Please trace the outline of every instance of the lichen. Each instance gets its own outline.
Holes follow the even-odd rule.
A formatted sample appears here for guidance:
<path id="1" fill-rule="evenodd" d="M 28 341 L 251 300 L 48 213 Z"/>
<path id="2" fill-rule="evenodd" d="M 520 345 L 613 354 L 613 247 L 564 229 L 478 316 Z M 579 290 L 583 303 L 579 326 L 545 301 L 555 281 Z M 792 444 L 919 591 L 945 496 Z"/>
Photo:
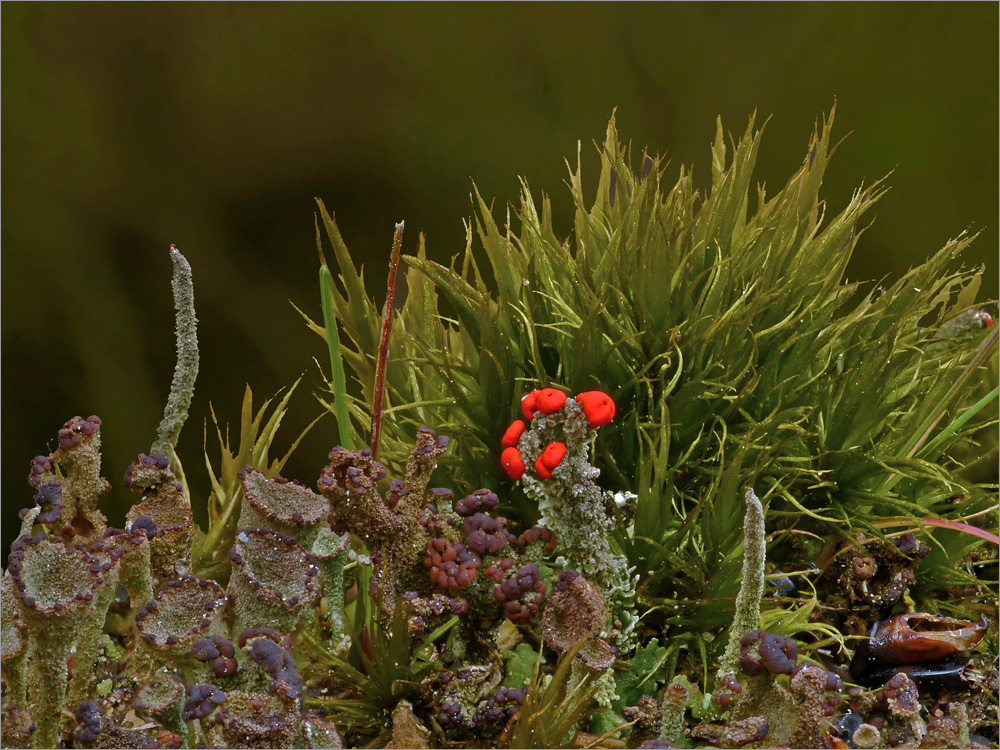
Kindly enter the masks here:
<path id="1" fill-rule="evenodd" d="M 239 475 L 244 492 L 241 512 L 238 523 L 239 528 L 265 527 L 295 539 L 304 547 L 309 547 L 322 529 L 330 510 L 328 501 L 308 488 L 296 482 L 279 477 L 266 478 L 262 472 L 256 471 L 248 466 L 243 469 Z"/>
<path id="2" fill-rule="evenodd" d="M 0 604 L 4 613 L 0 625 L 0 659 L 2 659 L 3 675 L 6 688 L 5 698 L 9 704 L 20 709 L 26 708 L 27 686 L 25 678 L 25 671 L 28 647 L 26 627 L 17 610 L 17 599 L 14 581 L 8 571 L 0 580 Z"/>
<path id="3" fill-rule="evenodd" d="M 764 589 L 766 553 L 764 518 L 763 506 L 751 487 L 745 492 L 746 513 L 744 523 L 743 565 L 740 589 L 737 597 L 733 623 L 717 675 L 717 684 L 721 684 L 724 677 L 735 675 L 740 646 L 740 639 L 745 633 L 758 628 L 760 620 L 760 604 Z"/>
<path id="4" fill-rule="evenodd" d="M 16 589 L 18 611 L 27 629 L 27 693 L 34 707 L 32 712 L 37 726 L 33 741 L 36 747 L 55 747 L 60 736 L 61 714 L 64 705 L 78 705 L 88 691 L 92 675 L 90 666 L 96 655 L 98 639 L 115 590 L 118 567 L 100 555 L 91 555 L 78 543 L 70 547 L 61 537 L 54 541 L 41 535 L 34 537 L 21 537 L 14 543 L 9 559 L 9 571 Z M 72 654 L 73 669 L 67 666 Z"/>
<path id="5" fill-rule="evenodd" d="M 398 334 L 389 342 L 396 307 L 373 308 L 328 214 L 346 297 L 323 269 L 325 336 L 335 370 L 331 386 L 341 439 L 314 489 L 280 475 L 287 458 L 267 458 L 289 394 L 266 420 L 246 393 L 238 452 L 219 434 L 223 463 L 211 475 L 207 531 L 198 528 L 176 446 L 199 364 L 190 266 L 173 250 L 178 357 L 171 391 L 154 447 L 126 469 L 124 485 L 133 494 L 124 529 L 110 527 L 100 505 L 111 487 L 101 476 L 101 419 L 74 417 L 59 431 L 57 448 L 32 461 L 19 534 L 1 583 L 4 747 L 196 747 L 723 746 L 968 746 L 994 726 L 996 616 L 990 611 L 978 623 L 916 611 L 926 603 L 956 613 L 984 608 L 992 532 L 972 525 L 992 518 L 990 488 L 959 476 L 977 415 L 996 396 L 967 386 L 998 334 L 976 341 L 993 317 L 973 305 L 975 274 L 946 275 L 941 255 L 853 312 L 840 312 L 853 287 L 839 283 L 860 214 L 880 188 L 857 196 L 831 229 L 821 229 L 817 190 L 828 149 L 828 128 L 814 135 L 806 163 L 784 190 L 744 218 L 746 193 L 757 137 L 749 130 L 728 170 L 721 130 L 713 148 L 713 190 L 698 202 L 687 177 L 666 193 L 653 158 L 631 173 L 611 126 L 604 152 L 598 202 L 588 214 L 575 172 L 577 250 L 555 238 L 549 210 L 524 204 L 522 236 L 500 232 L 484 204 L 480 231 L 501 292 L 493 296 L 470 248 L 459 270 L 413 257 Z M 510 402 L 531 377 L 553 382 L 524 396 L 517 420 L 507 423 Z M 372 449 L 354 452 L 355 426 L 371 417 Z M 348 363 L 365 397 L 349 394 L 335 367 Z M 763 504 L 747 483 L 768 487 L 767 540 Z M 848 661 L 852 677 L 872 688 L 843 687 Z M 762 604 L 766 577 L 783 579 Z M 968 652 L 963 661 L 920 663 Z M 458 435 L 451 442 L 421 421 Z M 440 290 L 456 317 L 437 307 Z"/>
<path id="6" fill-rule="evenodd" d="M 344 569 L 349 560 L 350 538 L 348 534 L 338 535 L 325 525 L 319 531 L 312 545 L 311 552 L 322 574 L 322 595 L 327 600 L 323 618 L 329 634 L 328 644 L 333 652 L 340 652 L 348 645 L 347 628 L 344 616 L 345 596 L 344 588 L 345 578 Z"/>
<path id="7" fill-rule="evenodd" d="M 131 507 L 126 516 L 129 529 L 142 528 L 149 539 L 152 571 L 158 585 L 190 574 L 191 545 L 194 538 L 194 522 L 189 500 L 183 488 L 171 470 L 166 456 L 161 454 L 147 455 L 140 453 L 138 459 L 129 466 L 125 473 L 124 485 L 126 489 L 141 495 L 142 499 Z"/>
<path id="8" fill-rule="evenodd" d="M 232 571 L 228 593 L 234 608 L 233 620 L 235 632 L 261 627 L 270 627 L 284 633 L 290 633 L 318 595 L 318 567 L 307 551 L 292 538 L 271 530 L 255 528 L 239 529 L 230 556 Z"/>
<path id="9" fill-rule="evenodd" d="M 546 389 L 528 394 L 521 406 L 531 426 L 518 432 L 516 447 L 505 449 L 515 451 L 522 464 L 531 468 L 522 474 L 521 480 L 527 495 L 537 503 L 540 526 L 552 529 L 557 539 L 556 553 L 564 559 L 566 567 L 579 571 L 599 588 L 607 603 L 610 621 L 617 620 L 622 624 L 615 642 L 624 643 L 635 626 L 634 597 L 635 581 L 631 579 L 626 558 L 613 548 L 612 537 L 621 519 L 610 508 L 616 505 L 613 498 L 595 483 L 601 472 L 590 463 L 590 454 L 597 435 L 595 429 L 608 422 L 613 414 L 613 404 L 605 395 L 599 402 L 588 393 L 571 399 L 556 389 Z"/>
<path id="10" fill-rule="evenodd" d="M 101 421 L 95 414 L 85 420 L 78 416 L 66 422 L 58 434 L 58 448 L 49 455 L 34 457 L 28 479 L 29 484 L 36 489 L 35 502 L 40 511 L 33 520 L 35 524 L 43 523 L 56 535 L 60 534 L 84 542 L 97 541 L 106 529 L 106 518 L 98 509 L 99 500 L 111 489 L 108 483 L 101 475 L 100 433 Z"/>
<path id="11" fill-rule="evenodd" d="M 194 304 L 194 293 L 191 267 L 187 260 L 172 244 L 170 253 L 173 266 L 172 285 L 176 317 L 176 346 L 177 358 L 172 382 L 163 418 L 157 430 L 157 436 L 150 453 L 168 455 L 173 461 L 175 454 L 174 449 L 186 419 L 192 401 L 199 368 L 199 356 L 197 336 L 197 321 Z"/>

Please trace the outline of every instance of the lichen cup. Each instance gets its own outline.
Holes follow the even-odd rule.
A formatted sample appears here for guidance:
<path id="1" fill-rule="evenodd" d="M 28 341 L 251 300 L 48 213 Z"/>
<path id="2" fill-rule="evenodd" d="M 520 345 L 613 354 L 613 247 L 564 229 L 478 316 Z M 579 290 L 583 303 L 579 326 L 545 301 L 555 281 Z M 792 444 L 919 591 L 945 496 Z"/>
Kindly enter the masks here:
<path id="1" fill-rule="evenodd" d="M 7 572 L 0 583 L 0 603 L 4 612 L 0 627 L 0 654 L 7 690 L 6 698 L 11 705 L 22 709 L 26 708 L 27 695 L 26 691 L 25 672 L 28 644 L 23 621 L 18 611 L 16 591 L 13 578 Z"/>
<path id="2" fill-rule="evenodd" d="M 244 495 L 238 527 L 243 528 L 266 528 L 296 539 L 304 548 L 312 544 L 330 511 L 330 504 L 327 499 L 299 483 L 278 477 L 267 479 L 264 474 L 247 466 L 239 473 Z"/>
<path id="3" fill-rule="evenodd" d="M 137 629 L 145 651 L 145 663 L 138 666 L 136 671 L 150 673 L 139 677 L 149 677 L 156 666 L 166 658 L 179 667 L 186 677 L 193 679 L 200 668 L 191 653 L 192 645 L 200 639 L 213 634 L 224 634 L 228 600 L 225 590 L 216 581 L 187 576 L 178 580 L 167 582 L 153 600 L 137 613 L 135 620 Z"/>
<path id="4" fill-rule="evenodd" d="M 27 627 L 27 687 L 35 707 L 33 713 L 37 727 L 32 739 L 35 747 L 56 747 L 60 737 L 61 716 L 68 697 L 82 696 L 91 676 L 90 667 L 96 654 L 97 641 L 116 588 L 118 566 L 102 571 L 102 560 L 88 553 L 82 544 L 68 545 L 60 538 L 54 542 L 40 535 L 35 537 L 20 537 L 14 544 L 9 559 L 9 572 L 13 582 L 19 615 Z"/>
<path id="5" fill-rule="evenodd" d="M 248 629 L 267 626 L 287 634 L 294 630 L 300 618 L 313 603 L 319 591 L 319 569 L 311 555 L 294 539 L 278 532 L 257 528 L 245 528 L 238 531 L 230 556 L 232 571 L 229 586 L 229 594 L 234 604 L 234 634 Z"/>

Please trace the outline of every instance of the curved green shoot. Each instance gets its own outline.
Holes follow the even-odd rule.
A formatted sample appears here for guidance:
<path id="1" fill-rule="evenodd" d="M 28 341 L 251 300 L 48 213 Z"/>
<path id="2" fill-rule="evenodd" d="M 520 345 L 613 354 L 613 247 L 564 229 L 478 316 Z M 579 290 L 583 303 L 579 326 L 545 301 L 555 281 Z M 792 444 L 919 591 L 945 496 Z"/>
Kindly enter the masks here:
<path id="1" fill-rule="evenodd" d="M 320 269 L 320 290 L 324 323 L 331 365 L 331 380 L 333 387 L 335 413 L 342 447 L 352 449 L 351 431 L 347 404 L 346 379 L 341 352 L 333 295 L 333 280 L 327 265 L 322 265 Z"/>
<path id="2" fill-rule="evenodd" d="M 1000 394 L 1000 386 L 998 386 L 964 412 L 957 418 L 933 440 L 925 445 L 916 455 L 920 455 L 933 452 L 937 446 L 961 428 Z"/>

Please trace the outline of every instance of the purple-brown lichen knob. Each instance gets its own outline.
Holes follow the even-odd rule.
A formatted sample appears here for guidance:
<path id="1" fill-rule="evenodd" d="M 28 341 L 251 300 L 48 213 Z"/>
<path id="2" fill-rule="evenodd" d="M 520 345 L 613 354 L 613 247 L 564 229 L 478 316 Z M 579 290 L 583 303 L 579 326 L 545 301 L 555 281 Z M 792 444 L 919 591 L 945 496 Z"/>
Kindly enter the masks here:
<path id="1" fill-rule="evenodd" d="M 495 518 L 483 513 L 476 513 L 465 520 L 463 527 L 466 538 L 467 548 L 476 555 L 496 555 L 515 539 L 506 529 L 507 518 Z"/>
<path id="2" fill-rule="evenodd" d="M 64 505 L 62 499 L 62 483 L 58 480 L 53 480 L 42 483 L 39 487 L 34 498 L 36 504 L 40 509 L 40 513 L 35 519 L 35 524 L 52 524 L 61 519 Z"/>
<path id="3" fill-rule="evenodd" d="M 541 580 L 541 575 L 538 566 L 533 562 L 516 570 L 510 577 L 493 587 L 493 591 L 495 599 L 503 605 L 505 616 L 516 624 L 526 624 L 536 619 L 546 591 L 546 586 Z"/>
<path id="4" fill-rule="evenodd" d="M 797 657 L 797 646 L 791 639 L 761 630 L 754 630 L 743 635 L 740 640 L 741 649 L 739 663 L 740 670 L 749 676 L 756 676 L 766 670 L 772 674 L 791 674 L 795 669 Z"/>
<path id="5" fill-rule="evenodd" d="M 84 700 L 74 714 L 79 724 L 76 733 L 77 740 L 83 744 L 90 744 L 97 741 L 101 732 L 101 717 L 105 714 L 105 710 L 92 700 Z"/>
<path id="6" fill-rule="evenodd" d="M 523 553 L 528 546 L 540 540 L 545 544 L 542 549 L 542 553 L 545 557 L 549 555 L 555 550 L 557 543 L 556 534 L 547 528 L 538 526 L 527 529 L 517 537 L 516 544 L 519 550 Z"/>
<path id="7" fill-rule="evenodd" d="M 429 570 L 429 579 L 431 584 L 445 589 L 464 589 L 474 580 L 482 564 L 478 556 L 467 551 L 463 544 L 455 544 L 445 539 L 437 538 L 429 541 L 425 549 L 424 567 Z"/>
<path id="8" fill-rule="evenodd" d="M 258 638 L 254 640 L 250 653 L 250 656 L 253 661 L 260 665 L 263 670 L 270 675 L 273 675 L 282 669 L 285 664 L 285 652 L 278 644 L 270 640 L 263 638 Z"/>
<path id="9" fill-rule="evenodd" d="M 235 649 L 230 641 L 222 635 L 215 634 L 195 642 L 191 649 L 192 656 L 199 662 L 211 662 L 212 672 L 219 677 L 231 676 L 237 672 L 238 664 L 235 658 Z"/>
<path id="10" fill-rule="evenodd" d="M 182 710 L 182 717 L 184 721 L 190 721 L 208 716 L 216 707 L 224 704 L 226 700 L 225 694 L 217 686 L 210 684 L 194 684 L 188 691 L 188 699 Z"/>

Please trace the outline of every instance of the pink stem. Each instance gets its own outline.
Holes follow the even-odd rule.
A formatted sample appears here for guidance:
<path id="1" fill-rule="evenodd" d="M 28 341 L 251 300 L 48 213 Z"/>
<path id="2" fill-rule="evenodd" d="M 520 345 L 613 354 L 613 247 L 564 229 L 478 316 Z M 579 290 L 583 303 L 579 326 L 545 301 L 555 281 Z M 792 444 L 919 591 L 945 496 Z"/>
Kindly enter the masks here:
<path id="1" fill-rule="evenodd" d="M 385 384 L 390 338 L 392 317 L 394 309 L 394 298 L 398 261 L 400 256 L 404 222 L 398 222 L 395 227 L 394 239 L 387 283 L 387 297 L 383 313 L 383 318 L 376 372 L 374 395 L 371 446 L 372 457 L 377 459 L 381 430 L 381 425 L 383 413 Z"/>

